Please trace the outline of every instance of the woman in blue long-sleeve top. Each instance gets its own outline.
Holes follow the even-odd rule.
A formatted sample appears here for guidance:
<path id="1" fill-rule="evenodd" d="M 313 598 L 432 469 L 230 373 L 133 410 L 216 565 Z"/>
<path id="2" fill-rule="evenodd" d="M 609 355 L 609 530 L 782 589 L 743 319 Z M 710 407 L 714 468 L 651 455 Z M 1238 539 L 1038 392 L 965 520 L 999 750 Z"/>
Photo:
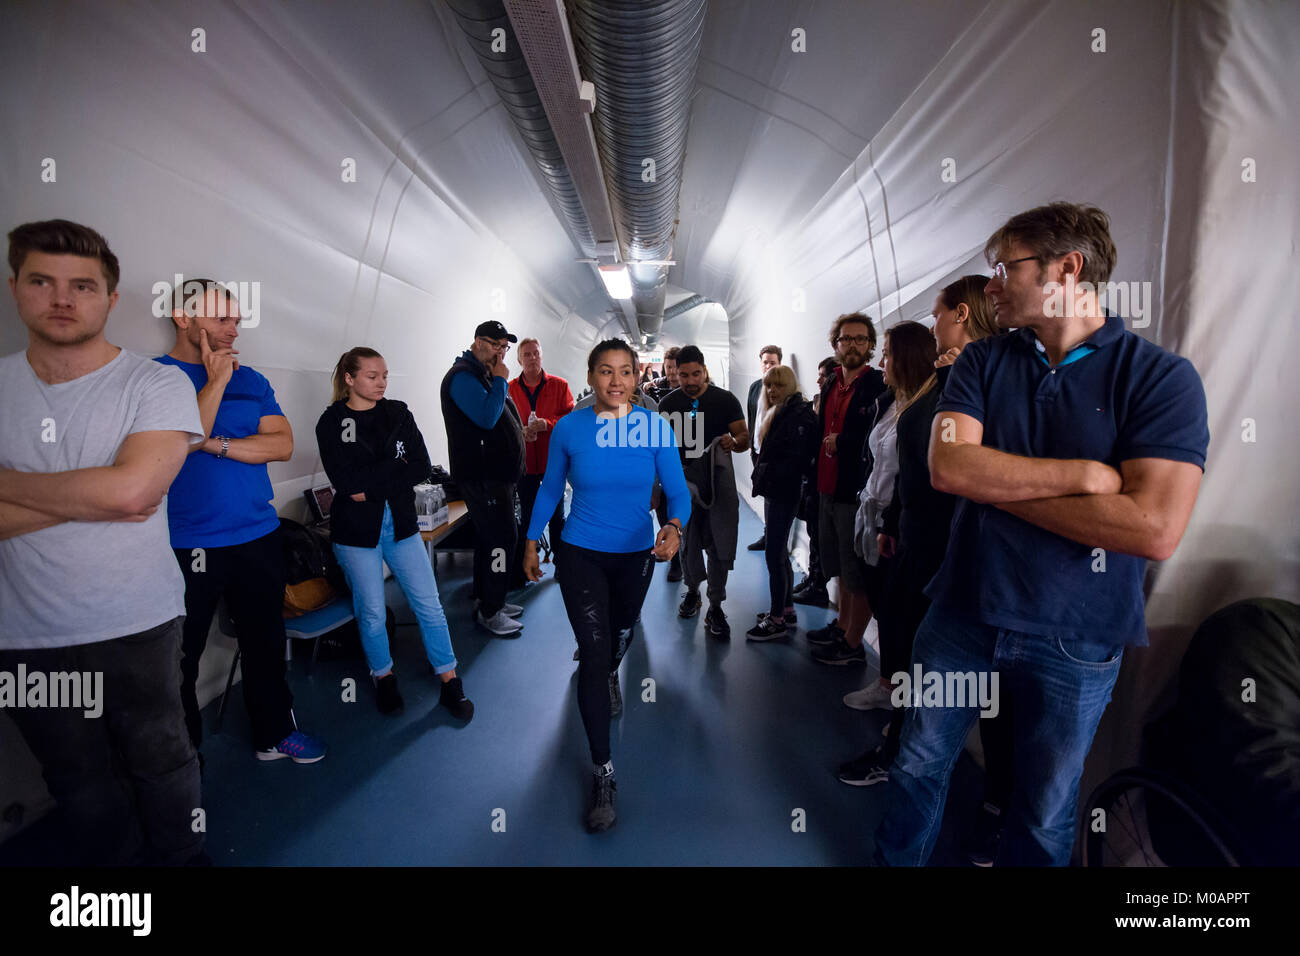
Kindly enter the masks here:
<path id="1" fill-rule="evenodd" d="M 557 578 L 579 649 L 578 704 L 594 762 L 593 798 L 586 825 L 592 832 L 606 830 L 615 823 L 614 799 L 616 788 L 610 750 L 610 719 L 621 707 L 617 670 L 644 602 L 656 559 L 667 562 L 678 550 L 682 528 L 690 514 L 690 499 L 673 430 L 665 418 L 630 404 L 637 382 L 637 357 L 629 344 L 619 338 L 600 342 L 588 357 L 588 382 L 595 393 L 595 404 L 562 417 L 552 432 L 547 469 L 535 503 L 525 548 L 524 573 L 532 581 L 541 579 L 536 545 L 548 518 L 562 497 L 566 481 L 573 487 L 572 505 L 557 548 Z M 657 475 L 667 498 L 669 519 L 656 538 L 650 516 L 651 492 Z"/>

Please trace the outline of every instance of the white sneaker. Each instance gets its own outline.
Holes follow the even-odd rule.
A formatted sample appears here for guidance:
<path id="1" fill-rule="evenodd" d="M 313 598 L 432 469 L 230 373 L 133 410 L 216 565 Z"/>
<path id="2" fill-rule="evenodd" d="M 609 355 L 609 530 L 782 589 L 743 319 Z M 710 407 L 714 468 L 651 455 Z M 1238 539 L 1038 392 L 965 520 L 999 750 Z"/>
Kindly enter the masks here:
<path id="1" fill-rule="evenodd" d="M 893 692 L 874 681 L 870 685 L 845 695 L 843 701 L 846 706 L 852 709 L 864 711 L 872 709 L 892 709 L 891 697 Z"/>
<path id="2" fill-rule="evenodd" d="M 485 618 L 481 611 L 476 610 L 474 614 L 475 622 L 490 632 L 499 636 L 517 636 L 522 631 L 523 627 L 519 622 L 510 617 L 503 611 L 498 612 L 490 618 Z"/>
<path id="3" fill-rule="evenodd" d="M 501 608 L 501 612 L 512 618 L 521 616 L 524 611 L 523 606 L 505 602 Z M 477 611 L 482 604 L 481 599 L 475 598 L 473 601 L 473 608 Z"/>

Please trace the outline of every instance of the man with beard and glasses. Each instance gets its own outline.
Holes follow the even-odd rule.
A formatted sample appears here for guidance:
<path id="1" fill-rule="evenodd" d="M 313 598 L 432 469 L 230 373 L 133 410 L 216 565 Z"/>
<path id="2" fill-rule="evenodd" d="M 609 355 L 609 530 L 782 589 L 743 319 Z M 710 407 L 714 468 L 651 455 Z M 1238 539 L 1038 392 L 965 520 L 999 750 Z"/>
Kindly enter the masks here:
<path id="1" fill-rule="evenodd" d="M 866 480 L 863 450 L 871 428 L 875 400 L 887 389 L 881 372 L 867 364 L 875 350 L 876 334 L 871 317 L 856 312 L 839 316 L 831 327 L 830 340 L 840 364 L 823 389 L 819 409 L 822 443 L 817 466 L 817 488 L 819 495 L 819 548 L 825 579 L 839 577 L 839 618 L 827 626 L 807 633 L 815 659 L 823 663 L 841 665 L 864 663 L 863 637 L 872 613 L 867 601 L 866 565 L 854 550 L 854 525 L 860 492 Z"/>

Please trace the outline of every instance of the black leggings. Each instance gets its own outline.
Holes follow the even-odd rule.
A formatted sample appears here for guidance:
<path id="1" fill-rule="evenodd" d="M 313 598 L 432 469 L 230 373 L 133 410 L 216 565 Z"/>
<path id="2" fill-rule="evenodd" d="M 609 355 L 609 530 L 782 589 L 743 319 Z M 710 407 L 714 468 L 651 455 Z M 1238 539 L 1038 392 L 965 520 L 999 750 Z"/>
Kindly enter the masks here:
<path id="1" fill-rule="evenodd" d="M 632 639 L 633 626 L 640 613 L 653 573 L 655 561 L 651 552 L 611 553 L 589 550 L 563 541 L 556 557 L 557 575 L 566 609 L 579 647 L 578 704 L 594 763 L 600 765 L 610 761 L 610 705 L 608 679 L 616 670 Z"/>
<path id="2" fill-rule="evenodd" d="M 785 608 L 793 606 L 793 574 L 788 549 L 789 532 L 794 522 L 797 501 L 765 496 L 764 500 L 765 534 L 765 558 L 769 576 L 770 612 L 773 616 L 783 615 Z"/>

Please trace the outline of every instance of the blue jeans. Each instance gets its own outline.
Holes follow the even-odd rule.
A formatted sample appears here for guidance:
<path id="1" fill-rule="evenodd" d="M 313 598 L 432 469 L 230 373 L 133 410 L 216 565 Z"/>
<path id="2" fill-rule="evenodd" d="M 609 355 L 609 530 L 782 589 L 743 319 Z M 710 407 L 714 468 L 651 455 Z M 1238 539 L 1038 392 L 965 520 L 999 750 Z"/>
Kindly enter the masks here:
<path id="1" fill-rule="evenodd" d="M 391 511 L 386 503 L 379 543 L 375 548 L 368 548 L 334 544 L 333 550 L 347 578 L 364 651 L 372 675 L 382 675 L 392 668 L 392 660 L 387 636 L 384 591 L 383 563 L 388 562 L 419 624 L 427 657 L 438 675 L 455 669 L 457 664 L 451 644 L 448 626 L 440 601 L 435 574 L 419 533 L 395 542 Z"/>
<path id="2" fill-rule="evenodd" d="M 1001 629 L 953 614 L 932 604 L 915 637 L 911 668 L 921 665 L 922 673 L 997 673 L 999 693 L 1003 690 L 1016 702 L 1012 730 L 1014 745 L 1013 791 L 996 862 L 1000 865 L 1069 865 L 1074 840 L 1079 784 L 1086 756 L 1120 668 L 1123 645 L 1079 639 L 1050 637 Z M 951 773 L 981 707 L 973 706 L 909 706 L 904 719 L 898 756 L 891 768 L 886 797 L 887 810 L 876 834 L 877 859 L 891 865 L 923 866 L 931 856 L 939 831 Z"/>

